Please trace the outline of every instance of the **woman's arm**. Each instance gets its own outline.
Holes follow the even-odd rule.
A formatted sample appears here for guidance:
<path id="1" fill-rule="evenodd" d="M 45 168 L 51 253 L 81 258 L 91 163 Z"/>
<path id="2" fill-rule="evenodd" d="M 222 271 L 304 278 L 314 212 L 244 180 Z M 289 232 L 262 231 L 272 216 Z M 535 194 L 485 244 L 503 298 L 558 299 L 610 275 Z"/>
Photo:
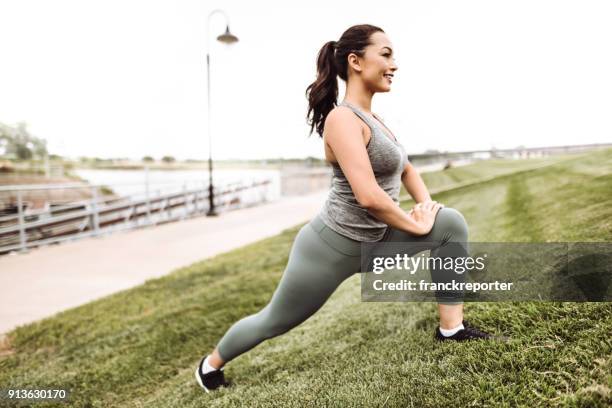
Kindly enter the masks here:
<path id="1" fill-rule="evenodd" d="M 409 161 L 406 165 L 402 174 L 401 180 L 407 191 L 412 197 L 416 203 L 431 201 L 431 197 L 424 182 L 419 173 L 417 169 L 414 168 L 412 164 Z"/>
<path id="2" fill-rule="evenodd" d="M 359 204 L 365 208 L 378 219 L 392 227 L 417 235 L 427 234 L 431 229 L 436 213 L 439 208 L 437 204 L 428 206 L 423 210 L 409 214 L 399 207 L 384 190 L 380 187 L 376 181 L 362 136 L 360 124 L 352 111 L 347 108 L 339 107 L 332 110 L 326 118 L 324 129 L 324 140 L 332 150 L 336 159 L 347 179 Z"/>

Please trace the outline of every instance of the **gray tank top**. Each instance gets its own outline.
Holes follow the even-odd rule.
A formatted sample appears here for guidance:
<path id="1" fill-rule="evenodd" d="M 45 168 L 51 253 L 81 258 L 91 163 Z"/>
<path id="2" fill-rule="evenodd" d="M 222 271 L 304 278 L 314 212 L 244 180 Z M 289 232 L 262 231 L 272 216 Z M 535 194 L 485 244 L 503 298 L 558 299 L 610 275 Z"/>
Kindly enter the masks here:
<path id="1" fill-rule="evenodd" d="M 356 199 L 351 187 L 340 166 L 336 163 L 331 163 L 333 172 L 331 189 L 319 215 L 324 223 L 332 229 L 340 234 L 355 240 L 368 242 L 379 241 L 383 236 L 388 226 L 368 212 Z M 396 140 L 387 135 L 381 127 L 366 114 L 358 108 L 344 101 L 338 105 L 348 107 L 371 128 L 371 137 L 366 147 L 367 152 L 377 183 L 392 199 L 399 207 L 399 193 L 401 185 L 401 175 L 408 160 L 406 152 L 402 145 Z"/>

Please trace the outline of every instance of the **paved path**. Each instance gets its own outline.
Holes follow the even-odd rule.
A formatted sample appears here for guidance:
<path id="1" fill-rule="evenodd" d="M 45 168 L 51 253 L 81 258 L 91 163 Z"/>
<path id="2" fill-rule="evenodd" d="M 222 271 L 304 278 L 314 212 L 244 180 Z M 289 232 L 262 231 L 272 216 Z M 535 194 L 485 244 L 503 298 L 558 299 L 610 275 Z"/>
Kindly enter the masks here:
<path id="1" fill-rule="evenodd" d="M 115 233 L 31 250 L 27 253 L 0 257 L 0 333 L 5 333 L 18 326 L 29 323 L 90 301 L 143 283 L 147 280 L 167 274 L 173 270 L 279 233 L 285 229 L 310 220 L 320 211 L 329 191 L 315 194 L 286 198 L 254 207 L 223 213 L 216 218 L 202 217 L 165 224 L 159 226 Z"/>

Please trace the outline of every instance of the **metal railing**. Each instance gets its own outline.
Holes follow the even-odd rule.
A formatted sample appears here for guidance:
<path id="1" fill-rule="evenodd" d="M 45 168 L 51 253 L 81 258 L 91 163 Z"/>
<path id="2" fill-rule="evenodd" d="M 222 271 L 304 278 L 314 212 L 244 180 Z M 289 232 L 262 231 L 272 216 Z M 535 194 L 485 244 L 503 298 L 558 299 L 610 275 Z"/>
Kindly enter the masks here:
<path id="1" fill-rule="evenodd" d="M 0 216 L 0 255 L 15 251 L 26 252 L 31 248 L 92 236 L 98 236 L 113 232 L 142 227 L 151 226 L 203 215 L 208 211 L 208 183 L 203 183 L 202 187 L 188 189 L 185 182 L 181 192 L 162 193 L 159 189 L 157 196 L 151 197 L 147 191 L 144 198 L 134 198 L 134 196 L 117 196 L 107 197 L 99 195 L 99 188 L 109 186 L 100 184 L 71 183 L 50 185 L 22 185 L 0 186 L 0 198 L 7 193 L 16 194 L 17 214 Z M 256 205 L 266 200 L 268 188 L 272 185 L 270 179 L 247 184 L 239 182 L 225 185 L 221 191 L 215 190 L 215 205 L 221 212 Z M 62 189 L 78 189 L 88 188 L 91 193 L 91 199 L 79 200 L 53 207 L 48 203 L 44 209 L 36 210 L 27 210 L 23 192 Z M 122 185 L 136 185 L 141 183 L 122 183 Z M 176 183 L 168 182 L 155 184 L 173 184 L 176 188 Z"/>

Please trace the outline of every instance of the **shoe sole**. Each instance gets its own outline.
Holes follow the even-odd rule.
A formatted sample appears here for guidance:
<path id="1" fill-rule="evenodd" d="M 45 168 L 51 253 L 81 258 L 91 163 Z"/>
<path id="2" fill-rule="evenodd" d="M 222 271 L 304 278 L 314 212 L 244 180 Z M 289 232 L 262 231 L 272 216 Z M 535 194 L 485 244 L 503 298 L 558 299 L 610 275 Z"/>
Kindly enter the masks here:
<path id="1" fill-rule="evenodd" d="M 198 383 L 207 393 L 210 393 L 210 390 L 209 390 L 204 386 L 202 382 L 198 370 L 199 372 L 199 366 L 195 371 L 195 376 Z"/>

